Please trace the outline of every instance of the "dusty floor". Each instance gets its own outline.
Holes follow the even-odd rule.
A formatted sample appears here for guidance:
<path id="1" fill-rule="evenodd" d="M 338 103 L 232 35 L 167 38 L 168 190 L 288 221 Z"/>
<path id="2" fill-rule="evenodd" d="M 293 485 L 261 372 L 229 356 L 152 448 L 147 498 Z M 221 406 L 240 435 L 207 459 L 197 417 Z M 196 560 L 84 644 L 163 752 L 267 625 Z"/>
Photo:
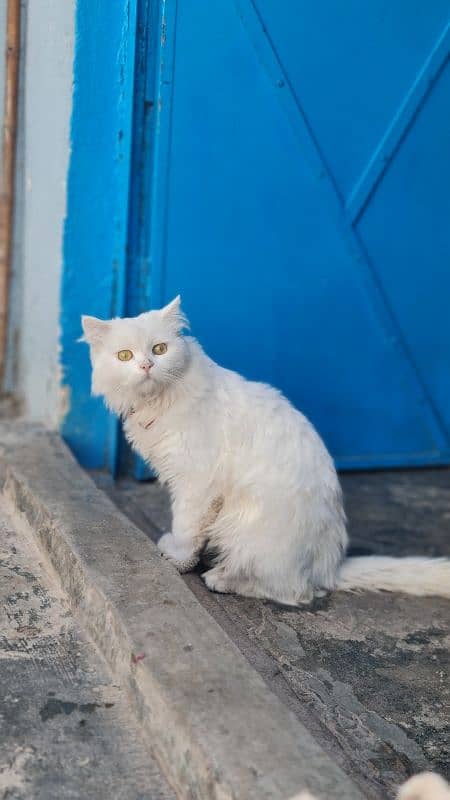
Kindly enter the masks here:
<path id="1" fill-rule="evenodd" d="M 114 683 L 95 647 L 86 637 L 69 610 L 57 581 L 42 561 L 42 555 L 30 537 L 16 531 L 0 502 L 0 798 L 11 800 L 79 800 L 83 798 L 110 798 L 114 800 L 174 800 L 174 796 L 142 741 L 142 735 L 128 712 L 126 699 L 121 688 Z"/>
<path id="2" fill-rule="evenodd" d="M 328 752 L 353 776 L 371 799 L 392 796 L 393 788 L 413 773 L 428 767 L 449 774 L 449 642 L 450 602 L 434 598 L 413 598 L 402 595 L 336 593 L 306 610 L 280 608 L 271 603 L 209 593 L 196 573 L 185 576 L 186 583 L 232 638 L 275 693 L 301 718 Z M 354 553 L 450 555 L 450 470 L 424 470 L 420 471 L 347 474 L 342 479 Z M 137 483 L 127 479 L 114 484 L 101 474 L 93 477 L 124 512 L 156 542 L 162 530 L 170 529 L 170 516 L 166 494 L 157 483 Z"/>

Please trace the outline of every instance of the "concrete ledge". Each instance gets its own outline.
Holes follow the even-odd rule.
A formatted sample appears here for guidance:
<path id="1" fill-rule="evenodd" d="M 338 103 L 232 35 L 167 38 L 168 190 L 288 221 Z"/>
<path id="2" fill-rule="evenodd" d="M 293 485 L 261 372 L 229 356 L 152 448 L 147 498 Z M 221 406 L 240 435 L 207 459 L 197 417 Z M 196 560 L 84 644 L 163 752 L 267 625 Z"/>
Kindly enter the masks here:
<path id="1" fill-rule="evenodd" d="M 286 800 L 305 787 L 324 799 L 342 795 L 348 800 L 361 800 L 360 792 L 324 752 L 291 712 L 276 698 L 215 621 L 205 611 L 174 570 L 161 557 L 149 539 L 125 518 L 80 468 L 58 436 L 31 424 L 0 424 L 1 457 L 6 467 L 4 492 L 14 510 L 18 523 L 30 526 L 50 560 L 70 600 L 118 680 L 127 689 L 135 712 L 156 744 L 155 754 L 180 797 L 207 800 Z"/>

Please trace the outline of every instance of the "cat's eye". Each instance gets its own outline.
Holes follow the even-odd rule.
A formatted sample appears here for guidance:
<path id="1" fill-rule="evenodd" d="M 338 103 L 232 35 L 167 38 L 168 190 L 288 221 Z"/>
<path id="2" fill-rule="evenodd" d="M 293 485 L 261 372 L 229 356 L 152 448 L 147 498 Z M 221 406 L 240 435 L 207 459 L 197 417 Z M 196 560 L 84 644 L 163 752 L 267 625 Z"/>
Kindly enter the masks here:
<path id="1" fill-rule="evenodd" d="M 166 353 L 168 348 L 167 349 L 167 344 L 163 343 L 159 343 L 155 345 L 154 345 L 152 349 L 152 353 L 156 355 L 162 355 Z"/>
<path id="2" fill-rule="evenodd" d="M 128 349 L 120 350 L 117 354 L 118 359 L 122 361 L 128 361 L 132 359 L 133 355 L 132 351 Z"/>

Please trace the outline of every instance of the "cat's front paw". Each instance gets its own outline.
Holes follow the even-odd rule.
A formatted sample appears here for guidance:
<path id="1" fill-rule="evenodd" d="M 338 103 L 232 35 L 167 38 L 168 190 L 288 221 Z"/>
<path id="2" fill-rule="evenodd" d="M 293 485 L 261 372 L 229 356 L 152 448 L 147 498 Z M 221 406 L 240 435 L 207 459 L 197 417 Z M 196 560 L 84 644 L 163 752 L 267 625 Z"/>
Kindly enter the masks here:
<path id="1" fill-rule="evenodd" d="M 163 556 L 175 566 L 180 573 L 184 573 L 193 570 L 199 561 L 199 557 L 187 544 L 178 542 L 172 533 L 167 533 L 162 536 L 158 542 L 158 546 Z"/>

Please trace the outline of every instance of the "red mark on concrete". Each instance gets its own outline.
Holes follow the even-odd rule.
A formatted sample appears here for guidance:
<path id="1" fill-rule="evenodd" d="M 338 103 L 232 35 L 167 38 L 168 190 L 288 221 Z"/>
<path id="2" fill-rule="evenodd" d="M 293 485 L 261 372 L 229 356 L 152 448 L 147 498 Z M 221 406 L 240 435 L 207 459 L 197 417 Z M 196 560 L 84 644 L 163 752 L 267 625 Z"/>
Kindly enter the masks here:
<path id="1" fill-rule="evenodd" d="M 145 658 L 145 653 L 140 653 L 138 654 L 132 654 L 131 659 L 132 663 L 135 664 L 136 664 L 141 661 Z"/>

